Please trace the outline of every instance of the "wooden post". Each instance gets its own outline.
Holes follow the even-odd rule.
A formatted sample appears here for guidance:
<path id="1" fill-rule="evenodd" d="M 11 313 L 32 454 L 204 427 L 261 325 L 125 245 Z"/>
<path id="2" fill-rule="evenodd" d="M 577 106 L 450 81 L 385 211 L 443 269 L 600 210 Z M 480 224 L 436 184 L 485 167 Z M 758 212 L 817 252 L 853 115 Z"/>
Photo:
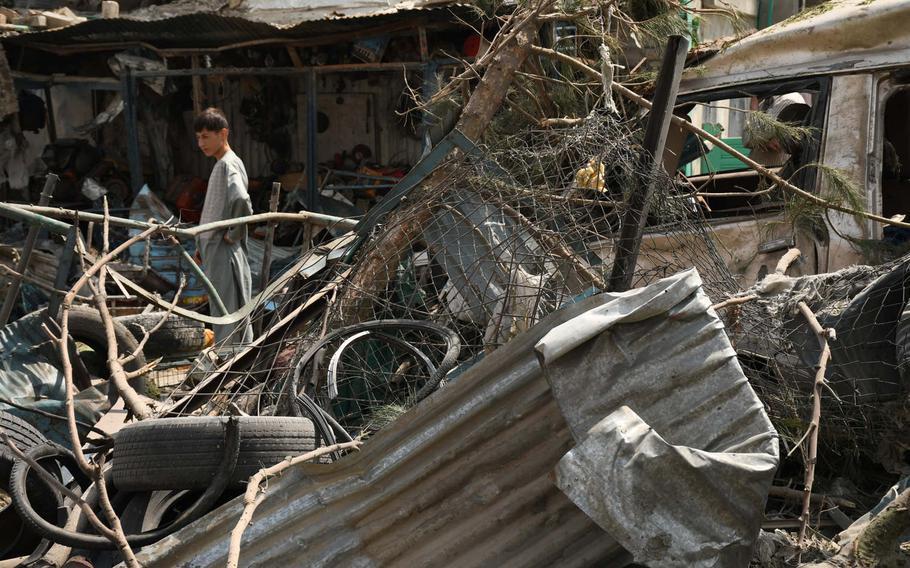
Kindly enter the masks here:
<path id="1" fill-rule="evenodd" d="M 203 109 L 203 103 L 204 97 L 202 79 L 199 75 L 195 74 L 191 76 L 192 86 L 192 98 L 194 113 L 194 115 L 198 115 Z M 200 68 L 199 58 L 196 54 L 191 57 L 191 66 L 194 70 Z"/>
<path id="2" fill-rule="evenodd" d="M 297 68 L 303 68 L 304 64 L 295 46 L 289 46 L 285 47 L 294 67 Z"/>
<path id="3" fill-rule="evenodd" d="M 426 63 L 429 59 L 428 42 L 427 37 L 426 28 L 421 25 L 418 29 L 419 46 L 421 61 Z"/>
<path id="4" fill-rule="evenodd" d="M 317 186 L 317 151 L 316 147 L 318 112 L 317 78 L 315 69 L 311 69 L 307 75 L 307 112 L 306 116 L 307 134 L 307 162 L 305 166 L 307 177 L 307 188 L 304 201 L 308 211 L 315 211 L 319 190 Z"/>
<path id="5" fill-rule="evenodd" d="M 10 276 L 10 281 L 0 312 L 0 327 L 5 326 L 8 322 L 21 285 L 21 276 L 25 274 L 30 262 L 31 255 L 35 247 L 41 229 L 40 225 L 31 225 L 28 232 L 24 243 L 20 260 L 16 270 L 19 276 Z M 40 194 L 39 205 L 44 207 L 49 203 L 59 179 L 56 174 L 48 174 L 42 193 Z"/>
<path id="6" fill-rule="evenodd" d="M 669 38 L 656 88 L 655 95 L 643 142 L 642 170 L 646 176 L 644 182 L 630 193 L 626 211 L 624 215 L 620 237 L 616 244 L 613 267 L 609 283 L 610 291 L 619 292 L 627 290 L 631 287 L 640 247 L 642 235 L 647 218 L 649 200 L 654 190 L 650 177 L 659 165 L 663 152 L 677 94 L 680 79 L 689 45 L 689 40 L 682 36 L 674 35 Z"/>

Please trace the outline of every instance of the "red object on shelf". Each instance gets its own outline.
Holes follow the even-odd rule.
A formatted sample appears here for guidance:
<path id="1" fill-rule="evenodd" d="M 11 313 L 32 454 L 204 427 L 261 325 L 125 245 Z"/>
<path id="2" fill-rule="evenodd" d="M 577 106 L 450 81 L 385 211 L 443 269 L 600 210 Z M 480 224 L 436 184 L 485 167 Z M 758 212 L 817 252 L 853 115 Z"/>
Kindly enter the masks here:
<path id="1" fill-rule="evenodd" d="M 196 177 L 192 177 L 181 182 L 181 187 L 175 202 L 181 220 L 187 222 L 198 222 L 201 216 L 201 212 L 204 202 L 207 189 L 207 183 L 203 179 Z"/>

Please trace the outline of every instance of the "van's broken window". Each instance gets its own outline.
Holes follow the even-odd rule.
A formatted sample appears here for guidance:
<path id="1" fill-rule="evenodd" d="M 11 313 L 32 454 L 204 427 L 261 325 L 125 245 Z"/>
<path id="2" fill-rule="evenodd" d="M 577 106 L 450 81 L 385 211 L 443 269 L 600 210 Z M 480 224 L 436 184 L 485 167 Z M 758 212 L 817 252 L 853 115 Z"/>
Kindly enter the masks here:
<path id="1" fill-rule="evenodd" d="M 745 89 L 701 96 L 687 101 L 681 108 L 687 120 L 717 136 L 734 149 L 802 187 L 814 189 L 815 174 L 807 175 L 806 166 L 817 161 L 820 129 L 824 116 L 823 99 L 819 85 L 802 83 Z M 689 181 L 691 191 L 697 192 L 705 214 L 713 218 L 729 218 L 778 211 L 782 206 L 782 193 L 734 156 L 719 147 L 696 141 L 692 135 L 688 137 L 678 149 L 679 161 L 675 166 Z"/>
<path id="2" fill-rule="evenodd" d="M 910 217 L 910 90 L 905 89 L 896 92 L 888 98 L 885 108 L 883 124 L 884 128 L 882 144 L 882 170 L 881 174 L 882 186 L 882 211 L 885 216 L 890 217 L 900 214 Z"/>

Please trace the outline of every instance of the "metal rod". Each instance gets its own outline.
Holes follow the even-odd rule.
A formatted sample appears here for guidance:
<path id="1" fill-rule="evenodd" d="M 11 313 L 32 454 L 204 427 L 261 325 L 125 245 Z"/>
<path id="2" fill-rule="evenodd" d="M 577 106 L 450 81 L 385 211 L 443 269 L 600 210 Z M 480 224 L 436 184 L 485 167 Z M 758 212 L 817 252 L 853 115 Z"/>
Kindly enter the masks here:
<path id="1" fill-rule="evenodd" d="M 690 41 L 682 36 L 674 35 L 669 38 L 656 88 L 651 111 L 643 140 L 643 166 L 642 171 L 646 172 L 644 181 L 637 188 L 633 188 L 628 201 L 628 207 L 624 215 L 620 237 L 616 244 L 616 252 L 609 284 L 610 291 L 619 292 L 627 290 L 631 287 L 640 248 L 642 235 L 647 218 L 649 201 L 654 189 L 651 175 L 661 164 L 669 126 L 678 91 L 679 83 Z"/>
<path id="2" fill-rule="evenodd" d="M 14 82 L 14 86 L 18 88 L 40 88 L 49 87 L 55 85 L 64 85 L 88 88 L 97 90 L 120 91 L 122 82 L 116 79 L 104 77 L 71 76 L 63 75 L 45 75 L 35 74 L 17 71 L 12 71 L 11 74 Z"/>
<path id="3" fill-rule="evenodd" d="M 295 67 L 271 67 L 235 68 L 230 67 L 147 70 L 135 70 L 132 75 L 137 78 L 230 75 L 307 75 L 313 73 L 330 73 L 376 71 L 398 71 L 403 69 L 414 70 L 423 68 L 424 62 L 390 62 L 384 63 L 346 64 L 317 66 Z M 436 60 L 436 65 L 454 65 L 459 61 L 452 59 Z"/>
<path id="4" fill-rule="evenodd" d="M 302 211 L 295 213 L 280 212 L 272 213 L 263 213 L 205 224 L 190 228 L 162 227 L 160 233 L 167 235 L 172 235 L 183 238 L 194 238 L 203 233 L 241 225 L 272 221 L 279 222 L 283 221 L 307 223 L 319 226 L 352 229 L 358 224 L 356 219 Z M 0 215 L 11 217 L 31 223 L 37 223 L 57 233 L 67 234 L 69 224 L 54 220 L 54 218 L 73 220 L 103 222 L 103 215 L 53 207 L 46 207 L 17 204 L 0 203 Z M 119 217 L 109 217 L 109 225 L 144 230 L 153 225 L 147 222 Z"/>
<path id="5" fill-rule="evenodd" d="M 17 271 L 19 276 L 11 276 L 2 307 L 0 307 L 0 327 L 5 326 L 9 320 L 13 307 L 18 296 L 21 283 L 21 276 L 25 274 L 41 228 L 40 225 L 34 224 L 30 226 L 26 237 Z M 59 178 L 54 174 L 48 174 L 38 203 L 43 206 L 48 204 L 52 196 Z"/>
<path id="6" fill-rule="evenodd" d="M 308 210 L 313 211 L 316 206 L 318 190 L 317 186 L 316 145 L 318 103 L 316 70 L 310 67 L 307 77 L 307 162 L 306 167 L 308 184 L 305 202 Z"/>
<path id="7" fill-rule="evenodd" d="M 401 179 L 397 177 L 372 175 L 342 170 L 329 169 L 327 171 L 333 175 L 336 175 L 340 177 L 349 177 L 363 179 L 382 181 L 387 181 L 396 183 Z"/>
<path id="8" fill-rule="evenodd" d="M 67 234 L 65 243 L 60 252 L 55 278 L 54 287 L 57 290 L 65 290 L 73 262 L 77 252 L 76 241 L 78 237 L 79 228 L 78 223 L 72 225 Z M 60 306 L 62 302 L 62 298 L 60 294 L 55 294 L 50 297 L 48 308 L 48 316 L 55 319 Z"/>
<path id="9" fill-rule="evenodd" d="M 143 177 L 139 141 L 138 118 L 138 92 L 135 73 L 130 67 L 124 66 L 121 78 L 122 82 L 122 90 L 121 95 L 124 101 L 124 115 L 126 127 L 127 143 L 127 151 L 130 174 L 130 182 L 132 194 L 135 198 L 143 184 Z"/>
<path id="10" fill-rule="evenodd" d="M 43 228 L 57 234 L 67 234 L 70 224 L 59 221 L 39 213 L 32 211 L 21 206 L 0 202 L 0 216 L 20 221 Z"/>

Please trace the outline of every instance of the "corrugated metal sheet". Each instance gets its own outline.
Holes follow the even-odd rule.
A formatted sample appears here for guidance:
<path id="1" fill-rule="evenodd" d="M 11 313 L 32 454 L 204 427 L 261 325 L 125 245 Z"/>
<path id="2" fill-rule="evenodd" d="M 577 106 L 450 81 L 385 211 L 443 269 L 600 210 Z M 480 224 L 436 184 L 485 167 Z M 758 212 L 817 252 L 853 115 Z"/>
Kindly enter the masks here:
<path id="1" fill-rule="evenodd" d="M 273 2 L 262 2 L 241 10 L 209 11 L 209 7 L 194 2 L 173 4 L 148 8 L 117 19 L 95 19 L 65 28 L 19 35 L 5 40 L 12 43 L 63 46 L 102 44 L 144 43 L 163 49 L 194 48 L 213 48 L 240 43 L 273 40 L 299 40 L 350 33 L 363 29 L 396 24 L 406 25 L 411 20 L 419 16 L 435 21 L 451 19 L 451 9 L 465 17 L 467 11 L 462 3 L 448 2 L 436 2 L 425 8 L 406 3 L 401 8 L 387 5 L 382 9 L 347 9 L 343 12 L 294 8 L 272 8 Z"/>
<path id="2" fill-rule="evenodd" d="M 554 314 L 485 359 L 451 385 L 433 395 L 368 442 L 361 451 L 332 464 L 296 468 L 270 483 L 268 496 L 245 534 L 241 564 L 257 566 L 627 566 L 632 558 L 557 489 L 550 478 L 553 467 L 572 445 L 570 434 L 534 354 L 534 345 L 549 329 L 596 305 L 600 298 L 592 298 Z M 146 567 L 224 566 L 229 535 L 243 506 L 239 498 L 138 554 Z"/>
<path id="3" fill-rule="evenodd" d="M 616 538 L 651 566 L 730 566 L 747 564 L 778 458 L 776 434 L 750 386 L 694 269 L 625 294 L 602 294 L 563 308 L 492 354 L 367 442 L 361 451 L 332 464 L 296 467 L 271 484 L 242 542 L 242 564 L 249 566 L 626 566 L 633 560 Z M 138 559 L 146 567 L 217 566 L 223 565 L 230 534 L 243 506 L 240 497 L 179 532 L 142 551 Z M 639 420 L 635 431 L 651 437 L 637 447 L 628 420 L 613 428 L 619 414 Z M 599 528 L 555 487 L 556 482 L 616 537 Z M 626 404 L 632 405 L 655 426 L 646 425 Z M 558 462 L 557 481 L 551 477 Z"/>

